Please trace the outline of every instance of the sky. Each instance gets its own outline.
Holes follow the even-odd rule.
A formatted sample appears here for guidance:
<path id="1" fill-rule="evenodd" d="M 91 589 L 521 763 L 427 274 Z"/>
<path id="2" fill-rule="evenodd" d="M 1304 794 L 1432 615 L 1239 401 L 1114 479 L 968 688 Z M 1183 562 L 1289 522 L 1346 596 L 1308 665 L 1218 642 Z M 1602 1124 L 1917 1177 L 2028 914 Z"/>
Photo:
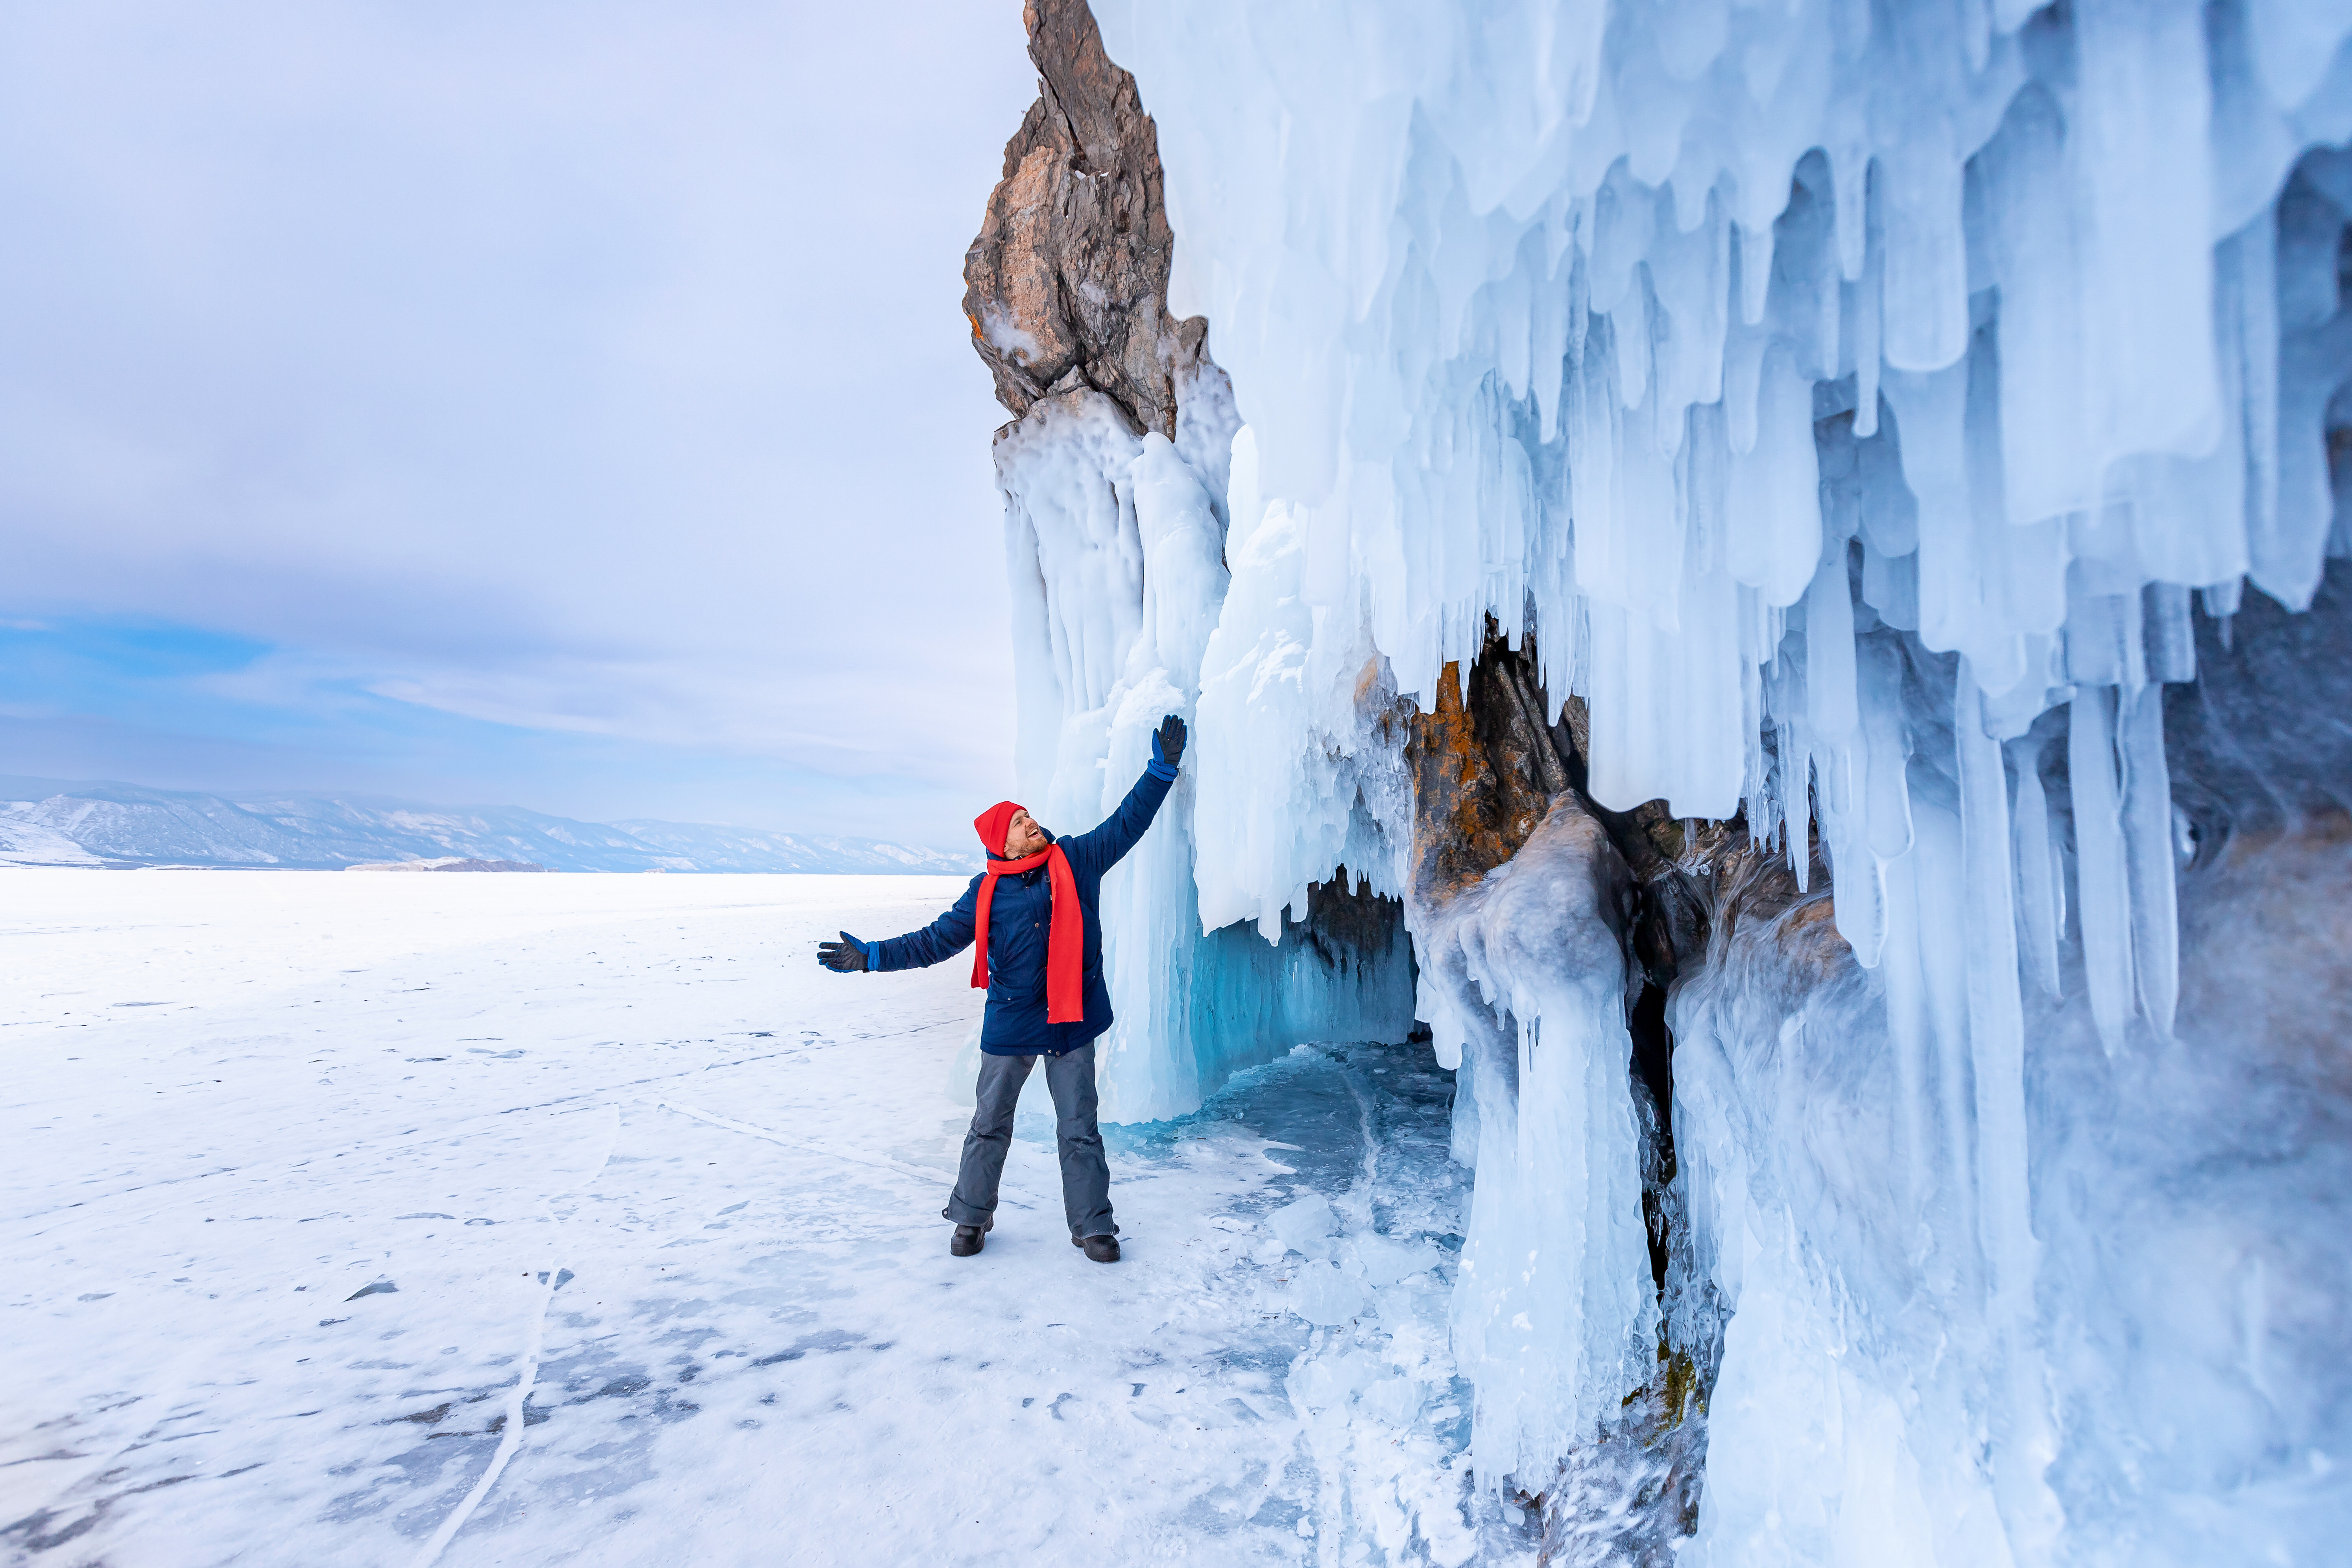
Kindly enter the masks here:
<path id="1" fill-rule="evenodd" d="M 961 260 L 1034 86 L 1016 0 L 916 0 L 887 7 L 688 0 L 649 5 L 80 1 L 0 7 L 0 773 L 122 780 L 166 788 L 314 790 L 522 806 L 593 820 L 644 816 L 950 843 L 1011 784 L 1011 668 L 1001 510 L 988 460 L 999 409 L 960 311 Z"/>

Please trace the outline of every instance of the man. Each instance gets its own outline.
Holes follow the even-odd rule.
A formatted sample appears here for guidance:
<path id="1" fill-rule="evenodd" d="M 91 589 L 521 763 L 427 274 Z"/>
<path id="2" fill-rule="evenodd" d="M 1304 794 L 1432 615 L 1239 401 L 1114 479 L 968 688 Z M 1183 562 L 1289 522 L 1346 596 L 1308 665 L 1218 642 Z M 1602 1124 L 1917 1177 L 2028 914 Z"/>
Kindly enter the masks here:
<path id="1" fill-rule="evenodd" d="M 1058 1151 L 1070 1239 L 1097 1263 L 1118 1262 L 1119 1250 L 1108 1193 L 1108 1172 L 1097 1123 L 1096 1040 L 1114 1020 L 1103 973 L 1097 906 L 1101 879 L 1142 837 L 1171 787 L 1187 734 L 1181 719 L 1169 714 L 1153 738 L 1153 759 L 1115 813 L 1092 831 L 1059 843 L 1015 803 L 1001 802 L 974 820 L 989 865 L 953 908 L 926 928 L 898 938 L 866 943 L 843 931 L 840 942 L 820 944 L 819 962 L 835 972 L 886 971 L 933 965 L 961 952 L 984 926 L 987 937 L 975 954 L 972 984 L 987 989 L 975 1114 L 965 1140 L 957 1184 L 942 1216 L 953 1222 L 950 1255 L 968 1258 L 980 1252 L 992 1220 L 1020 1091 L 1041 1057 L 1057 1115 Z"/>

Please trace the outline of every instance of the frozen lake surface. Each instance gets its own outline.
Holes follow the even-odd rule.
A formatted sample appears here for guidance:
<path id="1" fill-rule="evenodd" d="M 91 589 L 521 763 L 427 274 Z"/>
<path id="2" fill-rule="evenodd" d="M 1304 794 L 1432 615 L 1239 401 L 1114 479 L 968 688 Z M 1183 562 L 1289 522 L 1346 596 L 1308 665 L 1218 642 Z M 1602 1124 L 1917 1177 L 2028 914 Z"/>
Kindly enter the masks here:
<path id="1" fill-rule="evenodd" d="M 0 1552 L 30 1564 L 743 1563 L 1505 1563 L 1533 1559 L 1518 1510 L 1479 1499 L 1464 1470 L 1467 1386 L 1455 1380 L 1444 1322 L 1469 1182 L 1446 1158 L 1451 1081 L 1418 1046 L 1312 1046 L 1246 1075 L 1184 1121 L 1107 1131 L 1126 1260 L 1094 1266 L 1066 1240 L 1046 1110 L 1024 1107 L 997 1228 L 981 1258 L 951 1259 L 940 1212 L 970 1110 L 969 1031 L 980 1006 L 961 963 L 898 976 L 831 976 L 812 957 L 838 927 L 872 938 L 913 928 L 952 900 L 958 879 L 839 877 L 501 877 L 21 870 L 0 872 L 0 1177 L 10 1375 L 0 1431 Z"/>

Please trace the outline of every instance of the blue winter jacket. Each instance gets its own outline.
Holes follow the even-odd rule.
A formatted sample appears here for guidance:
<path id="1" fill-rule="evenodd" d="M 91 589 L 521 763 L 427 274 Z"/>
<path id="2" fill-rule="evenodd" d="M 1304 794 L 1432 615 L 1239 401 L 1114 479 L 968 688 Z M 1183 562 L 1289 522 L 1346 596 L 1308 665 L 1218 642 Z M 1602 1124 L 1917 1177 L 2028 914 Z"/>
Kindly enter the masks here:
<path id="1" fill-rule="evenodd" d="M 991 900 L 988 986 L 981 1048 L 991 1055 L 1061 1054 L 1086 1045 L 1109 1027 L 1114 1016 L 1102 972 L 1102 940 L 1097 904 L 1102 876 L 1140 839 L 1171 787 L 1177 771 L 1155 758 L 1113 815 L 1088 833 L 1058 840 L 1070 864 L 1084 920 L 1084 1021 L 1056 1024 L 1047 1022 L 1046 965 L 1051 893 L 1046 868 L 1000 877 Z M 982 878 L 977 876 L 960 901 L 927 927 L 869 946 L 879 952 L 877 967 L 883 972 L 937 964 L 964 952 L 973 941 L 975 909 Z"/>

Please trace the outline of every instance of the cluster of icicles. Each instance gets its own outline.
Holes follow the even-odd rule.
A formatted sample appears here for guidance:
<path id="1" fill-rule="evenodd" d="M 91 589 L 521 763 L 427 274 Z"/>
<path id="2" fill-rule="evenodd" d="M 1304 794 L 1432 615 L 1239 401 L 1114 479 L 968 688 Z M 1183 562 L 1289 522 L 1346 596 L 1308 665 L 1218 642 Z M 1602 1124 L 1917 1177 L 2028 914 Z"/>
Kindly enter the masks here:
<path id="1" fill-rule="evenodd" d="M 1299 589 L 1320 644 L 1375 649 L 1426 710 L 1444 664 L 1474 660 L 1487 620 L 1538 628 L 1548 689 L 1590 704 L 1593 795 L 1620 809 L 1648 800 L 1784 837 L 1801 877 L 1811 815 L 1837 881 L 1839 927 L 1869 966 L 1885 949 L 1885 875 L 1915 844 L 1906 758 L 1935 744 L 1969 828 L 1973 945 L 2018 950 L 2028 980 L 2053 985 L 2070 880 L 2102 1029 L 2116 1038 L 2135 1010 L 2161 1031 L 2171 1010 L 2173 826 L 2155 685 L 2193 675 L 2192 593 L 2226 617 L 2247 583 L 2299 609 L 2314 593 L 2335 520 L 2324 425 L 2352 358 L 2337 313 L 2337 241 L 2352 203 L 2352 91 L 2337 49 L 2352 19 L 2329 5 L 2087 0 L 2062 8 L 1995 2 L 1501 5 L 1474 26 L 1436 7 L 1369 5 L 1308 18 L 1227 0 L 1170 16 L 1150 6 L 1097 5 L 1113 57 L 1135 70 L 1159 125 L 1179 253 L 1171 304 L 1207 314 L 1254 441 L 1258 489 L 1303 538 Z M 1203 902 L 1264 918 L 1320 872 L 1314 853 L 1262 857 Z M 2059 749 L 2037 717 L 2068 701 L 2074 876 L 2056 859 L 2039 767 Z M 1325 748 L 1349 746 L 1351 660 L 1334 657 L 1318 701 Z M 1300 763 L 1266 761 L 1258 802 L 1295 801 Z M 1336 819 L 1350 808 L 1346 788 L 1308 790 Z"/>
<path id="2" fill-rule="evenodd" d="M 1748 1562 L 1805 1509 L 1863 1542 L 1868 1505 L 1934 1521 L 1943 1561 L 2045 1560 L 2053 1539 L 2052 1388 L 2098 1378 L 2043 1363 L 2036 1290 L 2107 1321 L 2128 1306 L 2037 1249 L 2027 1152 L 2053 1108 L 2028 1098 L 2025 1019 L 2062 989 L 2113 1053 L 2170 1033 L 2179 963 L 2162 686 L 2194 677 L 2197 611 L 2226 624 L 2249 587 L 2301 610 L 2346 544 L 2326 451 L 2352 359 L 2337 279 L 2352 191 L 2352 11 L 2311 0 L 1509 1 L 1471 9 L 1391 0 L 1324 7 L 1097 0 L 1105 42 L 1155 117 L 1177 249 L 1171 307 L 1207 316 L 1243 421 L 1225 491 L 1222 581 L 1188 604 L 1214 628 L 1163 676 L 1201 721 L 1189 817 L 1199 926 L 1253 919 L 1270 939 L 1338 864 L 1405 894 L 1411 815 L 1388 699 L 1432 710 L 1449 663 L 1466 675 L 1492 623 L 1536 635 L 1546 689 L 1588 704 L 1591 795 L 1616 809 L 1662 798 L 1678 817 L 1745 820 L 1804 877 L 1817 841 L 1869 994 L 1811 1020 L 1804 1002 L 1725 994 L 1677 1020 L 1676 1118 L 1701 1263 L 1757 1337 L 1727 1353 L 1715 1430 L 1741 1407 L 1763 1436 L 1713 1457 L 1699 1559 Z M 1627 1282 L 1641 1229 L 1620 1188 L 1638 1161 L 1616 1002 L 1574 976 L 1500 889 L 1471 912 L 1408 909 L 1441 1062 L 1470 1068 L 1479 1194 L 1454 1327 L 1478 1399 L 1479 1471 L 1530 1474 L 1607 1415 L 1654 1352 L 1657 1306 Z M 1005 470 L 1039 655 L 1075 668 L 1094 564 L 1124 557 L 1106 520 L 1085 553 L 1036 481 Z M 1038 679 L 1036 756 L 1085 795 L 1136 721 L 1079 680 Z M 1803 1127 L 1870 1128 L 1892 1104 L 1904 1204 L 1820 1186 Z M 1870 1094 L 1792 1075 L 1784 1127 L 1740 1075 L 1812 1026 Z M 1916 1242 L 1928 1274 L 1870 1292 L 1872 1251 L 1836 1252 L 1857 1234 Z M 1151 549 L 1148 488 L 1109 461 L 1089 470 L 1104 519 L 1126 507 Z M 1507 874 L 1554 883 L 1527 908 L 1564 921 L 1576 895 L 1568 845 Z M 1177 1027 L 1131 1050 L 1197 1063 L 1202 1088 L 1233 1064 Z M 1846 1391 L 1845 1437 L 1801 1436 L 1823 1389 Z M 2159 1257 L 2175 1240 L 2158 1227 L 2102 1241 Z M 2092 1507 L 2103 1471 L 2081 1470 L 2068 1507 Z M 2214 1475 L 2254 1450 L 2213 1435 Z"/>

